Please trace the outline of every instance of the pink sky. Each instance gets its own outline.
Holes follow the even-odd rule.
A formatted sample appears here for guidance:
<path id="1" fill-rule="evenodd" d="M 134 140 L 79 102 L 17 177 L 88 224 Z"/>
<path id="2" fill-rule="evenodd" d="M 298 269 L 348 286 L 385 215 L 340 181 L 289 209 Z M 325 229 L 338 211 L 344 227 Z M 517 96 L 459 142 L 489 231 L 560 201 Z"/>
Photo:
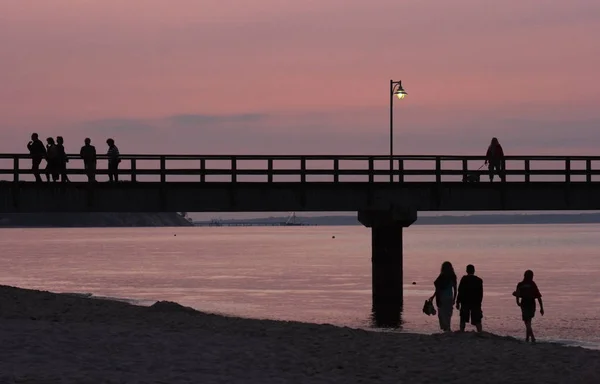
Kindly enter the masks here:
<path id="1" fill-rule="evenodd" d="M 600 64 L 600 2 L 596 0 L 547 1 L 531 0 L 378 1 L 336 0 L 253 0 L 63 0 L 41 1 L 3 0 L 0 4 L 0 152 L 22 152 L 32 130 L 44 136 L 64 135 L 68 151 L 75 152 L 87 135 L 100 146 L 109 135 L 115 138 L 122 152 L 126 153 L 387 154 L 389 79 L 402 80 L 409 97 L 395 104 L 397 154 L 481 154 L 492 136 L 498 136 L 508 154 L 597 154 L 600 147 L 600 88 L 597 83 Z"/>

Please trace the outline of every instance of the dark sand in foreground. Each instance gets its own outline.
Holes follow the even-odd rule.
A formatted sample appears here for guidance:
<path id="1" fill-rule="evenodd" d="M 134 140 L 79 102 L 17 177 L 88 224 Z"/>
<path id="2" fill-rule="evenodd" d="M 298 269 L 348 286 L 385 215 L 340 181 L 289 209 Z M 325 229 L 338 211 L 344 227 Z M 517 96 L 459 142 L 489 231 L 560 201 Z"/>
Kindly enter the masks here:
<path id="1" fill-rule="evenodd" d="M 158 303 L 151 307 L 140 307 L 121 302 L 101 300 L 0 286 L 0 383 L 285 383 L 507 383 L 600 383 L 600 352 L 546 343 L 531 345 L 514 339 L 486 334 L 415 335 L 371 332 L 325 325 L 233 318 L 201 313 L 172 303 Z"/>

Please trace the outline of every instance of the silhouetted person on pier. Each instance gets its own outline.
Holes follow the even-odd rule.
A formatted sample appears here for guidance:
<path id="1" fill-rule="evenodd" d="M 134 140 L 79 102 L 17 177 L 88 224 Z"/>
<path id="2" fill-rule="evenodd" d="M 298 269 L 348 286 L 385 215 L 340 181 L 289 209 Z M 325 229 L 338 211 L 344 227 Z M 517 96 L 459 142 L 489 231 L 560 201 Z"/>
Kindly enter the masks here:
<path id="1" fill-rule="evenodd" d="M 93 182 L 96 181 L 95 177 L 97 162 L 97 155 L 95 147 L 91 143 L 91 139 L 87 137 L 84 141 L 84 146 L 82 146 L 80 152 L 80 156 L 83 160 L 86 173 L 89 182 Z"/>
<path id="2" fill-rule="evenodd" d="M 485 164 L 488 165 L 489 174 L 490 182 L 493 182 L 494 177 L 494 173 L 498 174 L 498 175 L 502 181 L 505 181 L 505 165 L 504 154 L 503 149 L 496 137 L 494 137 L 491 142 L 487 150 Z"/>
<path id="3" fill-rule="evenodd" d="M 46 157 L 47 163 L 45 171 L 47 181 L 50 182 L 50 175 L 52 175 L 52 181 L 57 182 L 59 175 L 59 166 L 60 168 L 59 160 L 58 149 L 53 138 L 51 137 L 46 139 L 47 144 L 46 147 Z"/>
<path id="4" fill-rule="evenodd" d="M 61 180 L 63 182 L 68 182 L 70 181 L 68 177 L 66 172 L 68 159 L 64 146 L 64 141 L 62 136 L 57 136 L 56 140 L 57 144 L 56 145 L 58 154 L 58 158 L 57 162 Z"/>
<path id="5" fill-rule="evenodd" d="M 115 144 L 114 140 L 110 137 L 106 142 L 109 148 L 107 152 L 108 160 L 108 166 L 109 182 L 118 182 L 118 166 L 121 161 L 119 151 Z"/>
<path id="6" fill-rule="evenodd" d="M 451 332 L 451 320 L 453 312 L 453 309 L 457 294 L 457 278 L 452 265 L 448 260 L 442 264 L 440 274 L 434 282 L 435 291 L 430 300 L 435 297 L 438 310 L 438 316 L 440 329 L 445 332 Z"/>
<path id="7" fill-rule="evenodd" d="M 32 158 L 32 170 L 35 177 L 36 182 L 42 182 L 39 169 L 42 161 L 46 156 L 46 149 L 42 141 L 40 141 L 37 133 L 33 133 L 31 136 L 31 141 L 26 145 Z"/>
<path id="8" fill-rule="evenodd" d="M 458 294 L 456 302 L 456 307 L 460 312 L 460 330 L 464 332 L 466 323 L 470 321 L 472 325 L 476 326 L 477 332 L 482 332 L 482 317 L 483 283 L 481 278 L 475 276 L 475 267 L 469 264 L 466 268 L 467 275 L 463 276 L 460 281 L 458 288 Z"/>
<path id="9" fill-rule="evenodd" d="M 523 281 L 519 282 L 513 295 L 516 297 L 516 303 L 521 309 L 523 322 L 524 321 L 526 328 L 526 341 L 536 342 L 536 340 L 532 328 L 532 319 L 534 318 L 536 310 L 536 299 L 538 300 L 540 307 L 540 313 L 543 317 L 544 312 L 542 296 L 536 284 L 533 280 L 534 273 L 530 270 L 525 271 Z"/>

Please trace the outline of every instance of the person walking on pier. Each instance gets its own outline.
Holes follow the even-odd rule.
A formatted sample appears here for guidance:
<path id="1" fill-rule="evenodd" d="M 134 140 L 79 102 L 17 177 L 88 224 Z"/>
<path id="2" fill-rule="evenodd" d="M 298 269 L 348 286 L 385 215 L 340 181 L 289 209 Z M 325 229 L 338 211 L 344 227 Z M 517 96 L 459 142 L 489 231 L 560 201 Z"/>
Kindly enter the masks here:
<path id="1" fill-rule="evenodd" d="M 475 268 L 473 265 L 469 264 L 466 268 L 467 275 L 463 276 L 460 281 L 458 288 L 458 294 L 456 302 L 456 309 L 460 311 L 460 330 L 462 333 L 465 329 L 466 323 L 470 321 L 476 328 L 478 332 L 482 332 L 482 316 L 483 284 L 482 279 L 475 275 Z"/>
<path id="2" fill-rule="evenodd" d="M 491 143 L 487 150 L 485 164 L 488 165 L 489 174 L 490 182 L 493 182 L 495 172 L 499 177 L 500 177 L 501 181 L 505 181 L 505 165 L 504 154 L 503 149 L 496 137 L 493 137 Z"/>
<path id="3" fill-rule="evenodd" d="M 438 317 L 440 329 L 445 332 L 451 332 L 451 319 L 452 317 L 454 304 L 457 296 L 457 278 L 452 265 L 449 261 L 445 261 L 442 265 L 440 274 L 434 282 L 435 291 L 429 300 L 431 300 L 435 297 L 438 310 Z"/>
<path id="4" fill-rule="evenodd" d="M 540 308 L 540 313 L 543 317 L 544 312 L 542 296 L 536 284 L 533 280 L 533 271 L 527 270 L 525 272 L 523 281 L 519 282 L 513 295 L 516 297 L 516 303 L 521 309 L 522 315 L 522 319 L 526 327 L 526 341 L 536 342 L 536 340 L 532 328 L 532 319 L 534 318 L 536 310 L 536 299 L 538 300 Z"/>
<path id="5" fill-rule="evenodd" d="M 39 139 L 38 133 L 33 133 L 31 136 L 31 141 L 27 145 L 30 154 L 32 159 L 32 170 L 35 177 L 36 182 L 42 182 L 39 168 L 42 161 L 46 156 L 46 149 L 43 143 Z"/>
<path id="6" fill-rule="evenodd" d="M 110 137 L 106 142 L 109 148 L 107 153 L 108 159 L 108 166 L 109 182 L 118 182 L 118 168 L 120 161 L 121 163 L 119 151 L 115 144 L 114 140 Z"/>
<path id="7" fill-rule="evenodd" d="M 60 174 L 61 182 L 68 182 L 70 181 L 68 177 L 66 169 L 67 169 L 68 158 L 64 146 L 64 140 L 62 136 L 57 136 L 56 140 L 56 144 L 58 156 L 57 163 L 58 169 Z"/>
<path id="8" fill-rule="evenodd" d="M 89 182 L 93 182 L 96 181 L 95 177 L 97 162 L 97 155 L 95 147 L 91 143 L 91 138 L 86 138 L 82 147 L 80 151 L 80 156 L 83 160 L 86 173 Z"/>
<path id="9" fill-rule="evenodd" d="M 58 171 L 59 167 L 58 158 L 59 160 L 58 154 L 58 150 L 54 140 L 52 137 L 46 139 L 47 144 L 46 147 L 46 158 L 47 164 L 45 170 L 46 178 L 49 183 L 50 179 L 50 175 L 52 175 L 52 181 L 55 182 L 57 181 L 59 176 Z"/>

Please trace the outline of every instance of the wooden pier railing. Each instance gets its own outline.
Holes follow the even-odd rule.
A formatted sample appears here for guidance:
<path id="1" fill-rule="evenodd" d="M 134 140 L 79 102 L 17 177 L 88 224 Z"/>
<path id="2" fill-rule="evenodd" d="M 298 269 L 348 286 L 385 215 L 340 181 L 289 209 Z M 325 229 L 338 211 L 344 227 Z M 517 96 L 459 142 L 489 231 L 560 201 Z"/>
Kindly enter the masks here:
<path id="1" fill-rule="evenodd" d="M 314 155 L 306 156 L 282 155 L 122 155 L 119 170 L 120 180 L 135 182 L 297 182 L 419 182 L 448 182 L 473 181 L 472 176 L 466 179 L 465 175 L 478 175 L 481 182 L 489 182 L 487 167 L 483 166 L 485 156 L 394 156 L 394 170 L 389 169 L 389 156 L 328 156 Z M 600 181 L 600 156 L 506 156 L 505 161 L 505 182 L 535 182 L 544 181 L 567 182 L 591 182 Z M 34 181 L 30 155 L 21 154 L 0 154 L 0 180 L 17 182 Z M 84 166 L 79 156 L 69 155 L 67 173 L 72 181 L 86 181 Z M 99 156 L 96 173 L 99 182 L 107 179 L 107 156 Z M 41 163 L 41 173 L 44 180 L 46 161 Z M 501 180 L 496 176 L 495 181 Z"/>

